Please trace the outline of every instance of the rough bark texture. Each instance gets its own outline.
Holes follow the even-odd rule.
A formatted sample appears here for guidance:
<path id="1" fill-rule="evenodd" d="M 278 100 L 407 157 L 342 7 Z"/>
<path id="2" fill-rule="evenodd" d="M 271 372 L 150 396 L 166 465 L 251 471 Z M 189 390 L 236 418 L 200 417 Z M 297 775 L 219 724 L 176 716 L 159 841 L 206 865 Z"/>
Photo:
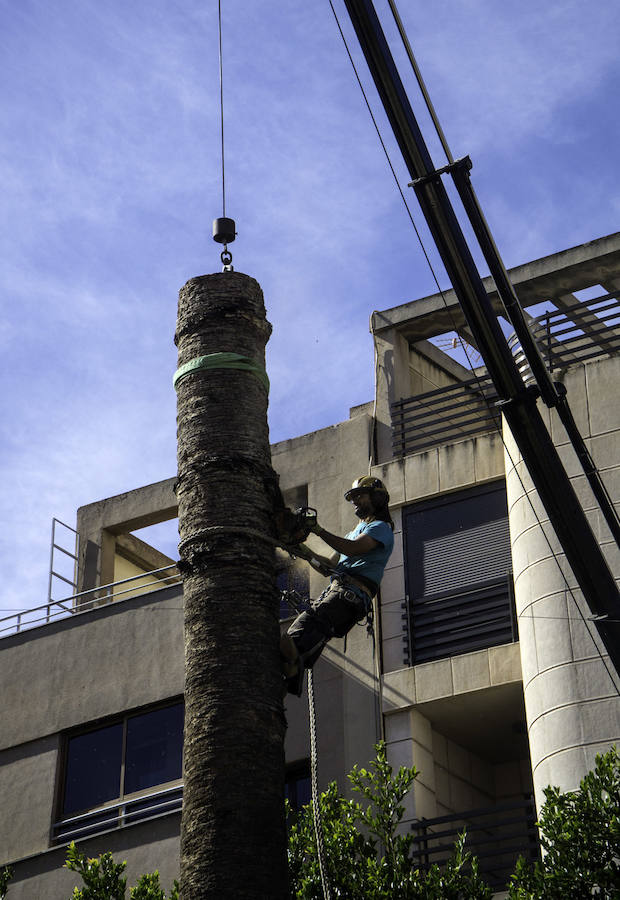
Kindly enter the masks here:
<path id="1" fill-rule="evenodd" d="M 284 817 L 284 725 L 279 654 L 278 599 L 275 584 L 272 508 L 273 488 L 267 420 L 267 389 L 253 373 L 232 369 L 213 369 L 185 376 L 178 384 L 178 486 L 180 549 L 184 579 L 186 678 L 185 686 L 184 793 L 181 844 L 181 897 L 185 900 L 287 897 L 286 827 Z M 264 349 L 272 328 L 266 320 L 262 292 L 256 280 L 234 271 L 191 279 L 180 291 L 176 336 L 180 366 L 201 355 L 222 352 L 240 353 L 264 367 Z"/>

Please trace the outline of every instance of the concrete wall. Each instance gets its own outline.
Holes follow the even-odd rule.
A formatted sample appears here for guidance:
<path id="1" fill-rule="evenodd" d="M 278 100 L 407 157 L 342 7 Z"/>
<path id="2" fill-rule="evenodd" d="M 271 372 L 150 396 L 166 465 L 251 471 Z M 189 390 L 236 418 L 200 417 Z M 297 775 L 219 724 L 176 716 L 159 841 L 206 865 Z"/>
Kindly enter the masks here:
<path id="1" fill-rule="evenodd" d="M 180 813 L 113 832 L 79 843 L 80 850 L 90 858 L 108 851 L 112 853 L 116 862 L 127 861 L 125 872 L 128 888 L 135 884 L 140 875 L 158 870 L 160 874 L 160 882 L 168 895 L 174 879 L 179 875 L 179 847 Z M 8 900 L 68 900 L 75 886 L 82 886 L 81 878 L 63 867 L 66 856 L 66 847 L 59 847 L 24 860 L 15 867 L 14 874 L 9 886 Z"/>
<path id="2" fill-rule="evenodd" d="M 405 822 L 423 816 L 428 818 L 491 804 L 514 793 L 527 793 L 528 787 L 513 792 L 514 770 L 519 773 L 530 771 L 526 740 L 514 734 L 514 724 L 523 722 L 524 717 L 518 644 L 508 644 L 386 673 L 383 680 L 382 699 L 389 761 L 394 767 L 415 765 L 420 772 L 406 806 Z M 510 779 L 503 786 L 498 780 L 502 765 Z"/>
<path id="3" fill-rule="evenodd" d="M 59 735 L 52 735 L 0 751 L 0 795 L 2 799 L 2 814 L 0 818 L 0 865 L 48 849 L 58 761 Z"/>
<path id="4" fill-rule="evenodd" d="M 589 613 L 559 547 L 512 438 L 507 431 L 507 488 L 525 698 L 537 803 L 542 803 L 544 785 L 553 784 L 564 790 L 574 790 L 585 773 L 593 767 L 595 755 L 620 739 L 620 699 L 617 691 L 618 677 L 609 663 L 603 664 L 604 651 L 594 627 L 583 620 Z M 589 439 L 590 451 L 615 502 L 620 501 L 620 406 L 617 402 L 617 387 L 620 382 L 620 358 L 616 357 L 573 366 L 564 377 L 569 400 L 582 434 Z M 615 576 L 620 576 L 620 554 L 608 531 L 557 416 L 544 410 L 555 443 Z"/>
<path id="5" fill-rule="evenodd" d="M 3 639 L 0 652 L 0 682 L 3 686 L 3 725 L 0 735 L 0 749 L 11 747 L 128 710 L 182 694 L 184 677 L 181 591 L 177 587 L 110 605 Z"/>
<path id="6" fill-rule="evenodd" d="M 131 583 L 120 585 L 117 593 L 113 595 L 118 599 L 127 599 L 134 596 L 140 596 L 151 591 L 158 590 L 162 587 L 162 582 L 155 577 L 150 575 L 140 577 L 145 570 L 141 567 L 119 555 L 115 553 L 114 564 L 114 582 L 120 582 L 132 578 Z"/>
<path id="7" fill-rule="evenodd" d="M 0 818 L 0 864 L 48 851 L 59 772 L 60 732 L 183 694 L 184 679 L 181 592 L 179 586 L 118 603 L 5 638 L 0 648 L 0 682 L 3 686 L 2 727 L 0 734 L 0 794 L 3 798 L 3 814 Z"/>
<path id="8" fill-rule="evenodd" d="M 77 529 L 79 538 L 78 591 L 85 591 L 101 584 L 108 584 L 114 582 L 114 569 L 117 546 L 117 538 L 121 537 L 124 551 L 128 545 L 126 537 L 132 531 L 176 517 L 178 511 L 174 489 L 176 478 L 171 478 L 81 507 L 77 510 Z M 134 538 L 129 538 L 130 543 L 134 546 L 143 543 Z M 153 565 L 146 567 L 153 569 L 159 566 Z"/>

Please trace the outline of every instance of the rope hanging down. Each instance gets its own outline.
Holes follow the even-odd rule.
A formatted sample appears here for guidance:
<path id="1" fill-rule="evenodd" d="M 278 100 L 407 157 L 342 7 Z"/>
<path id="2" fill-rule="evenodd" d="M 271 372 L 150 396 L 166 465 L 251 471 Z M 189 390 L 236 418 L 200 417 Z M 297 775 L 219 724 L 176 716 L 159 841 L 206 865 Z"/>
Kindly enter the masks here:
<path id="1" fill-rule="evenodd" d="M 311 667 L 308 671 L 307 684 L 309 711 L 310 739 L 311 753 L 311 786 L 313 817 L 317 850 L 317 856 L 324 900 L 331 900 L 331 894 L 327 871 L 318 786 L 318 773 L 316 727 L 316 717 L 314 700 L 313 675 Z"/>

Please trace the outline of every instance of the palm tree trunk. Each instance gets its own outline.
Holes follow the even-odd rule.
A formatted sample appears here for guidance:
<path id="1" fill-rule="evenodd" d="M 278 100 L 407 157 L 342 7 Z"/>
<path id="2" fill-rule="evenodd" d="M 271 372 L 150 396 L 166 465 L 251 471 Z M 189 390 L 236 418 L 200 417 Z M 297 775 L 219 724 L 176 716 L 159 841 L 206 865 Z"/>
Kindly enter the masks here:
<path id="1" fill-rule="evenodd" d="M 279 633 L 273 538 L 273 482 L 267 421 L 267 387 L 262 379 L 265 346 L 272 328 L 266 320 L 262 292 L 256 280 L 235 271 L 192 278 L 180 291 L 176 336 L 180 367 L 175 380 L 178 394 L 178 487 L 180 552 L 184 583 L 186 675 L 185 687 L 184 790 L 181 843 L 181 897 L 185 900 L 287 897 L 286 829 L 284 815 L 284 724 L 278 643 Z M 214 354 L 235 354 L 253 361 L 257 369 L 237 368 L 244 363 L 235 357 L 232 368 L 222 368 L 228 358 Z M 188 375 L 180 368 L 206 356 Z"/>

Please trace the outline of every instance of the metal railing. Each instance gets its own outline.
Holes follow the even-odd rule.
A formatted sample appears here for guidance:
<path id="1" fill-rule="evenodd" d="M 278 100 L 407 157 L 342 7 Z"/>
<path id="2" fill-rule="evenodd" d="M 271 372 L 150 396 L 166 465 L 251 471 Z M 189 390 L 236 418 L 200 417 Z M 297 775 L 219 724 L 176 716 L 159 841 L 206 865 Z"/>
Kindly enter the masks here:
<path id="1" fill-rule="evenodd" d="M 428 449 L 435 446 L 494 431 L 501 427 L 501 416 L 495 405 L 498 397 L 490 377 L 485 373 L 461 382 L 394 402 L 391 406 L 393 452 L 395 456 L 402 456 Z"/>
<path id="2" fill-rule="evenodd" d="M 82 840 L 102 833 L 181 811 L 182 807 L 183 786 L 179 785 L 129 800 L 125 800 L 102 808 L 75 816 L 64 818 L 52 825 L 52 843 L 63 843 Z"/>
<path id="3" fill-rule="evenodd" d="M 424 393 L 395 401 L 391 405 L 393 455 L 399 457 L 426 450 L 436 446 L 501 430 L 501 416 L 496 404 L 498 397 L 486 369 L 482 368 L 471 378 Z M 543 314 L 531 320 L 531 330 L 550 372 L 580 362 L 620 352 L 620 302 L 610 293 L 590 300 L 577 302 Z M 509 344 L 522 378 L 528 384 L 533 376 L 515 334 L 509 338 Z"/>
<path id="4" fill-rule="evenodd" d="M 77 589 L 77 570 L 79 551 L 79 534 L 77 530 L 58 519 L 54 517 L 52 521 L 49 576 L 48 581 L 48 605 L 53 602 L 52 592 L 53 592 L 54 579 L 59 580 L 66 584 L 69 584 L 73 591 Z M 58 554 L 62 554 L 63 556 L 73 561 L 73 571 L 71 580 L 66 575 L 56 569 Z M 70 550 L 60 544 L 57 535 L 58 525 L 72 534 L 72 549 Z"/>
<path id="5" fill-rule="evenodd" d="M 145 593 L 163 589 L 181 583 L 181 579 L 175 564 L 167 566 L 84 591 L 56 601 L 52 601 L 37 607 L 21 611 L 0 619 L 0 638 L 93 610 L 99 607 Z M 144 583 L 145 578 L 153 579 Z"/>
<path id="6" fill-rule="evenodd" d="M 577 362 L 581 362 L 605 355 L 612 355 L 620 352 L 620 302 L 612 294 L 604 294 L 593 299 L 563 306 L 558 309 L 546 312 L 534 319 L 531 327 L 533 335 L 550 372 L 563 368 Z M 511 335 L 509 343 L 525 382 L 531 380 L 531 373 L 515 335 Z"/>
<path id="7" fill-rule="evenodd" d="M 415 833 L 412 855 L 412 864 L 426 871 L 433 864 L 444 865 L 452 855 L 455 839 L 465 828 L 466 832 L 465 848 L 478 858 L 480 873 L 491 887 L 500 889 L 505 886 L 520 855 L 532 862 L 540 858 L 540 848 L 538 832 L 536 825 L 536 811 L 533 796 L 528 794 L 519 799 L 499 803 L 491 807 L 479 808 L 430 819 L 419 819 L 411 825 Z"/>
<path id="8" fill-rule="evenodd" d="M 512 576 L 507 576 L 465 589 L 440 593 L 410 602 L 409 617 L 411 632 L 410 643 L 412 663 L 417 664 L 512 642 L 518 640 L 516 612 L 512 587 Z"/>

